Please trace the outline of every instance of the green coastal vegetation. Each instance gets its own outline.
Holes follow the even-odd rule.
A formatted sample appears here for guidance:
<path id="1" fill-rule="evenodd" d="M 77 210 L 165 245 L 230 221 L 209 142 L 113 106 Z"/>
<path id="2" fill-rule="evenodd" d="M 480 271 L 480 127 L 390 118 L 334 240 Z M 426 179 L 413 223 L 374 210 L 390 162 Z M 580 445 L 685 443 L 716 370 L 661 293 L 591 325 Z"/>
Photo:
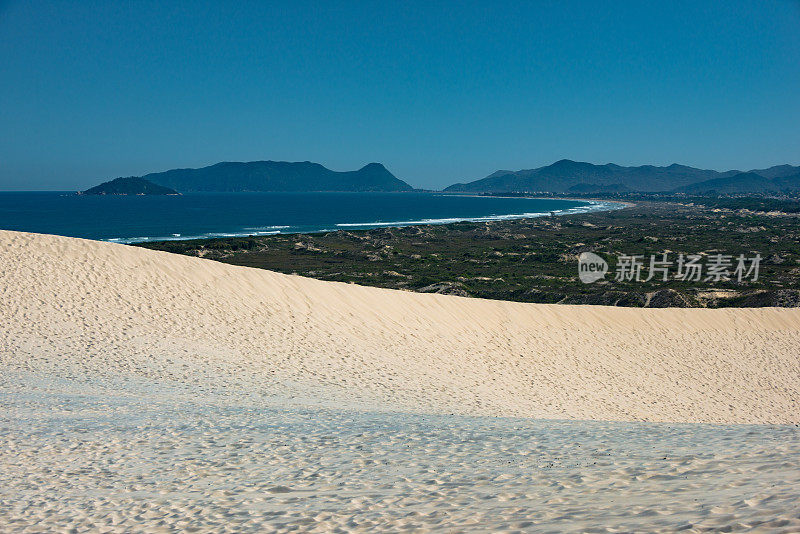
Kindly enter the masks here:
<path id="1" fill-rule="evenodd" d="M 620 210 L 518 220 L 388 228 L 354 231 L 142 243 L 137 246 L 212 259 L 217 261 L 328 280 L 397 289 L 526 302 L 652 307 L 751 307 L 772 306 L 795 307 L 800 305 L 800 226 L 796 210 L 798 199 L 690 198 L 661 200 L 635 200 L 635 204 Z M 577 258 L 582 252 L 594 252 L 611 263 L 621 255 L 686 255 L 697 254 L 707 259 L 717 254 L 762 256 L 758 280 L 682 281 L 615 281 L 613 270 L 605 279 L 589 285 L 578 281 Z"/>

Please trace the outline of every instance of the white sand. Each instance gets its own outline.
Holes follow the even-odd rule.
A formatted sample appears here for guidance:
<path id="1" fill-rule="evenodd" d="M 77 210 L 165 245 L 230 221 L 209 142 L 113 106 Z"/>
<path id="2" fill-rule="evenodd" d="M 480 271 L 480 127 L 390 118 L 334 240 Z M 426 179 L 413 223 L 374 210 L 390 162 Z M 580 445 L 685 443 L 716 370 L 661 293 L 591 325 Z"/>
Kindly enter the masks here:
<path id="1" fill-rule="evenodd" d="M 502 531 L 605 532 L 800 531 L 800 428 L 786 424 L 800 422 L 800 309 L 652 310 L 521 304 L 408 293 L 319 281 L 119 245 L 59 237 L 0 231 L 0 532 L 340 531 Z M 529 418 L 678 421 L 685 424 L 538 420 Z M 708 425 L 691 422 L 784 424 L 780 426 Z M 525 417 L 505 420 L 471 415 Z"/>
<path id="2" fill-rule="evenodd" d="M 3 370 L 28 372 L 44 376 L 155 380 L 194 390 L 223 391 L 230 395 L 295 397 L 294 402 L 387 410 L 564 419 L 738 423 L 800 423 L 800 309 L 638 309 L 591 306 L 537 305 L 404 292 L 321 281 L 114 244 L 61 237 L 0 231 L 0 349 Z"/>
<path id="3" fill-rule="evenodd" d="M 9 403 L 0 391 L 0 532 L 187 532 L 397 532 L 742 532 L 800 532 L 800 428 L 776 426 L 577 422 L 342 412 L 319 409 L 311 411 L 218 406 L 211 394 L 203 405 L 138 398 L 29 394 L 12 396 Z"/>

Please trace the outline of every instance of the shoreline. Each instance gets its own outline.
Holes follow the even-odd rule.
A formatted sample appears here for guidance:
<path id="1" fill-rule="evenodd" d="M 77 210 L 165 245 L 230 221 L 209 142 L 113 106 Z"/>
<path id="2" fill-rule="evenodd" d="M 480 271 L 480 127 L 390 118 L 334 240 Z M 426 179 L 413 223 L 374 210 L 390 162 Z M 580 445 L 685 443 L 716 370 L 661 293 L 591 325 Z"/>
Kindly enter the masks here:
<path id="1" fill-rule="evenodd" d="M 358 209 L 361 198 L 346 200 L 346 209 L 339 214 L 329 209 L 323 216 L 292 223 L 298 216 L 289 210 L 273 213 L 270 218 L 281 223 L 265 224 L 263 214 L 254 208 L 262 203 L 267 206 L 277 203 L 268 196 L 263 200 L 248 197 L 248 193 L 221 193 L 224 206 L 217 218 L 218 224 L 213 223 L 215 216 L 197 221 L 193 209 L 211 209 L 205 197 L 210 194 L 180 195 L 191 199 L 180 204 L 179 216 L 168 219 L 151 221 L 135 215 L 141 203 L 124 202 L 130 195 L 65 195 L 60 192 L 20 192 L 21 194 L 72 198 L 85 197 L 95 200 L 90 204 L 104 212 L 118 205 L 125 215 L 115 224 L 100 232 L 88 230 L 85 224 L 73 221 L 75 216 L 65 218 L 65 223 L 46 222 L 40 224 L 36 214 L 40 201 L 33 198 L 25 205 L 23 218 L 16 222 L 12 219 L 0 221 L 0 228 L 16 231 L 25 231 L 81 237 L 116 243 L 132 244 L 209 239 L 242 238 L 279 235 L 320 234 L 328 232 L 434 225 L 447 225 L 457 223 L 507 221 L 617 210 L 631 205 L 617 200 L 598 199 L 495 196 L 436 192 L 386 193 L 391 199 L 382 201 L 392 210 Z M 241 202 L 248 206 L 247 216 L 230 217 L 231 202 L 240 203 L 238 195 L 242 195 Z M 137 199 L 148 200 L 140 206 L 161 206 L 164 195 L 132 195 Z M 422 217 L 418 213 L 459 212 L 477 213 L 481 215 Z M 55 213 L 64 206 L 47 199 L 43 207 Z M 424 200 L 395 203 L 393 198 L 428 197 Z M 568 202 L 572 207 L 552 209 L 547 204 Z M 471 199 L 472 202 L 453 204 L 455 198 Z M 292 204 L 306 193 L 292 193 Z M 318 204 L 326 199 L 314 197 L 309 200 Z M 89 208 L 80 202 L 80 213 Z M 368 195 L 372 193 L 346 193 L 346 195 Z"/>
<path id="2" fill-rule="evenodd" d="M 470 217 L 457 217 L 421 219 L 417 220 L 359 223 L 336 223 L 334 228 L 300 231 L 281 231 L 294 225 L 273 225 L 265 227 L 272 230 L 256 232 L 212 232 L 204 234 L 187 236 L 180 235 L 149 237 L 98 239 L 101 241 L 132 245 L 173 241 L 189 241 L 209 239 L 239 238 L 258 237 L 276 235 L 297 235 L 320 234 L 342 230 L 347 231 L 354 231 L 387 228 L 405 228 L 411 226 L 444 226 L 467 222 L 483 222 L 510 221 L 549 217 L 557 217 L 587 213 L 594 213 L 617 210 L 636 205 L 632 203 L 614 200 L 565 198 L 487 196 L 483 195 L 451 194 L 436 192 L 426 192 L 421 194 L 439 195 L 451 197 L 516 199 L 523 198 L 534 200 L 561 200 L 589 204 L 585 207 L 598 206 L 596 209 L 568 208 L 564 210 Z"/>

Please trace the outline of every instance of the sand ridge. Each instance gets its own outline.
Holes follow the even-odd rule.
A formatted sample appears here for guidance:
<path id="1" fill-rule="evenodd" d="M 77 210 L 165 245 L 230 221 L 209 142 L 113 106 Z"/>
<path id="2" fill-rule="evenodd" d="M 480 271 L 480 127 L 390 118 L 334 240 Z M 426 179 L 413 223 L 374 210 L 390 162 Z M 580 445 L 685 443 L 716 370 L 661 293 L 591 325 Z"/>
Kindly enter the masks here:
<path id="1" fill-rule="evenodd" d="M 380 410 L 565 419 L 739 423 L 800 423 L 800 309 L 643 309 L 515 303 L 406 292 L 316 280 L 121 245 L 56 236 L 0 231 L 0 369 L 7 375 L 18 373 L 75 380 L 144 380 L 183 387 L 188 395 L 211 390 L 235 397 L 241 395 Z"/>

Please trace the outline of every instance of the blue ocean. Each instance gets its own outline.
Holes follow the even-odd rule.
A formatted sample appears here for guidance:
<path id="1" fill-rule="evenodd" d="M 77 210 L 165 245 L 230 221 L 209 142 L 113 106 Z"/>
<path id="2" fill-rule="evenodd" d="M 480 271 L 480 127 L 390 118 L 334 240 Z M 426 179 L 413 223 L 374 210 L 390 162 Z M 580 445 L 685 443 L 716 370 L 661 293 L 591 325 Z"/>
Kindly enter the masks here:
<path id="1" fill-rule="evenodd" d="M 0 192 L 0 229 L 34 232 L 127 243 L 150 241 L 288 233 L 301 233 L 422 224 L 440 224 L 459 221 L 484 221 L 610 209 L 615 205 L 607 202 L 546 199 L 459 196 L 430 193 L 199 193 L 176 196 L 84 196 L 69 192 Z"/>

